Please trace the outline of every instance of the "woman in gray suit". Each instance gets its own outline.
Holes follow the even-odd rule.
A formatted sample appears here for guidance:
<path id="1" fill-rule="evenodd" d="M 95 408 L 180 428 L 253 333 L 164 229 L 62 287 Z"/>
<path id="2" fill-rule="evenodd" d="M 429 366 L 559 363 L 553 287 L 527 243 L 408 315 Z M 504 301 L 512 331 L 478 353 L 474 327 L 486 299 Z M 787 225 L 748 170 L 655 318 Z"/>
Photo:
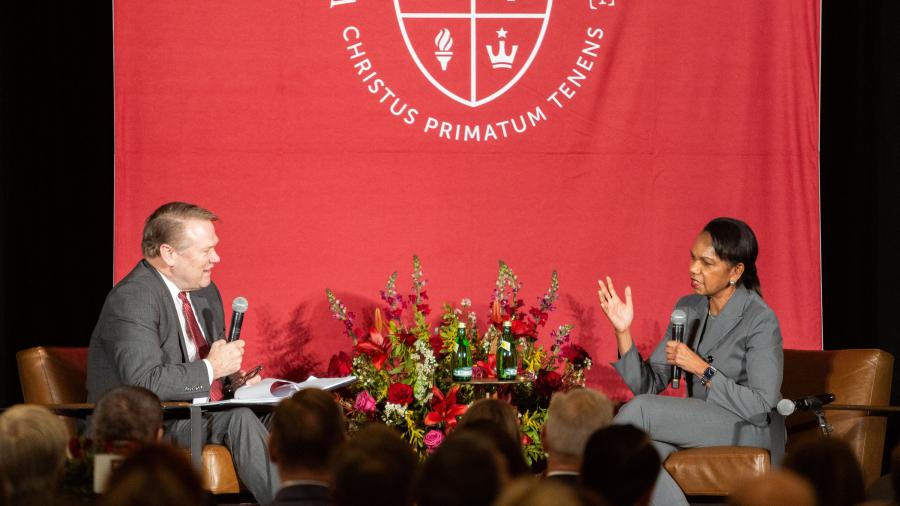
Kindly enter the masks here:
<path id="1" fill-rule="evenodd" d="M 769 448 L 774 465 L 779 463 L 784 453 L 785 431 L 783 418 L 773 409 L 780 398 L 783 363 L 782 337 L 776 316 L 763 300 L 756 268 L 758 246 L 755 235 L 746 223 L 732 218 L 716 218 L 706 225 L 693 244 L 689 271 L 694 294 L 679 298 L 675 308 L 686 313 L 685 342 L 671 341 L 672 325 L 649 359 L 644 360 L 634 346 L 630 330 L 634 314 L 630 286 L 624 289 L 624 302 L 616 292 L 611 278 L 599 282 L 600 305 L 615 330 L 619 359 L 612 364 L 635 395 L 619 412 L 613 423 L 636 425 L 649 433 L 663 461 L 672 452 L 682 448 L 737 445 Z M 663 467 L 651 500 L 655 505 L 688 505 L 683 492 Z M 671 382 L 673 365 L 683 370 L 688 398 L 657 396 Z"/>

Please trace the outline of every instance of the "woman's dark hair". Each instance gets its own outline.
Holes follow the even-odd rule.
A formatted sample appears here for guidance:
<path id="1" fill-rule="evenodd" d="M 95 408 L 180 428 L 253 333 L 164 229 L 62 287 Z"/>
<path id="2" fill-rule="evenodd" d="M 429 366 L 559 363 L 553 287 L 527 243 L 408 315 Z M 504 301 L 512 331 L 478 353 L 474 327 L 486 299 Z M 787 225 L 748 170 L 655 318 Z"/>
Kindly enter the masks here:
<path id="1" fill-rule="evenodd" d="M 521 444 L 519 439 L 513 439 L 506 428 L 486 418 L 481 419 L 469 419 L 466 423 L 461 422 L 457 428 L 448 438 L 452 438 L 465 433 L 476 433 L 492 441 L 497 451 L 504 457 L 507 472 L 511 478 L 516 478 L 527 474 L 531 471 L 526 462 Z M 506 405 L 513 409 L 510 405 L 502 401 L 497 401 Z M 482 401 L 477 401 L 474 405 Z"/>
<path id="2" fill-rule="evenodd" d="M 415 475 L 418 464 L 418 458 L 410 446 L 396 431 L 381 424 L 372 423 L 365 426 L 346 444 L 338 450 L 332 462 L 332 498 L 334 506 L 350 506 L 364 504 L 371 506 L 411 506 L 413 502 L 413 486 L 411 477 Z"/>
<path id="3" fill-rule="evenodd" d="M 755 235 L 751 228 L 744 222 L 733 218 L 721 217 L 712 220 L 702 230 L 710 234 L 713 247 L 719 258 L 733 265 L 740 263 L 744 264 L 744 271 L 738 283 L 748 289 L 754 291 L 762 297 L 756 262 L 758 254 L 758 243 Z"/>
<path id="4" fill-rule="evenodd" d="M 466 431 L 465 433 L 453 434 L 444 441 L 426 460 L 421 468 L 417 483 L 417 505 L 422 506 L 491 506 L 501 490 L 502 472 L 499 467 L 498 457 L 495 457 L 496 449 L 490 439 L 473 431 Z"/>
<path id="5" fill-rule="evenodd" d="M 815 490 L 819 506 L 841 506 L 859 503 L 865 501 L 865 491 L 864 480 L 860 466 L 855 455 L 847 443 L 835 438 L 822 438 L 802 445 L 794 449 L 784 460 L 783 466 L 809 480 Z"/>

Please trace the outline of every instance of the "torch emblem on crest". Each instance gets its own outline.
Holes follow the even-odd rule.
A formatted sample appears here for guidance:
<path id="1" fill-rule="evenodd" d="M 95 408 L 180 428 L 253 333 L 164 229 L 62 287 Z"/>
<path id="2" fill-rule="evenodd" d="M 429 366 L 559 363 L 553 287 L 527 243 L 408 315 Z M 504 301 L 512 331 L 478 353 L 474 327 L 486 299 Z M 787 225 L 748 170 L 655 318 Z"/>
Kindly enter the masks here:
<path id="1" fill-rule="evenodd" d="M 446 71 L 448 63 L 449 63 L 453 56 L 453 51 L 450 50 L 453 44 L 453 39 L 450 33 L 450 30 L 446 28 L 442 28 L 437 34 L 435 38 L 435 46 L 439 49 L 434 53 L 440 65 L 442 71 Z"/>

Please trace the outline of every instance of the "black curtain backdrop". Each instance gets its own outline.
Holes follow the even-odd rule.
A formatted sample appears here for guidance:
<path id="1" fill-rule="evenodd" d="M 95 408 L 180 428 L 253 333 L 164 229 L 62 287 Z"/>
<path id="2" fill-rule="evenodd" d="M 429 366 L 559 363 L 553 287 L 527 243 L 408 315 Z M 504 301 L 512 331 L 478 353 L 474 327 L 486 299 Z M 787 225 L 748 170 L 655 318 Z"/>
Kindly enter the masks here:
<path id="1" fill-rule="evenodd" d="M 900 272 L 895 263 L 900 259 L 900 68 L 900 2 L 892 0 L 842 2 L 837 0 L 823 0 L 822 32 L 822 74 L 820 173 L 821 191 L 824 347 L 828 349 L 879 348 L 893 353 L 895 360 L 891 404 L 900 406 Z M 900 415 L 889 418 L 886 456 L 900 438 Z"/>
<path id="2" fill-rule="evenodd" d="M 0 10 L 0 376 L 0 407 L 22 401 L 14 352 L 35 345 L 85 346 L 112 280 L 113 186 L 113 70 L 112 5 L 99 2 L 4 2 Z M 900 271 L 893 266 L 900 253 L 900 72 L 900 1 L 823 1 L 822 59 L 821 172 L 824 340 L 825 349 L 881 347 L 900 359 L 900 334 L 896 317 L 900 312 Z M 892 404 L 900 405 L 900 378 L 895 370 Z M 888 447 L 896 444 L 898 419 L 890 423 Z"/>

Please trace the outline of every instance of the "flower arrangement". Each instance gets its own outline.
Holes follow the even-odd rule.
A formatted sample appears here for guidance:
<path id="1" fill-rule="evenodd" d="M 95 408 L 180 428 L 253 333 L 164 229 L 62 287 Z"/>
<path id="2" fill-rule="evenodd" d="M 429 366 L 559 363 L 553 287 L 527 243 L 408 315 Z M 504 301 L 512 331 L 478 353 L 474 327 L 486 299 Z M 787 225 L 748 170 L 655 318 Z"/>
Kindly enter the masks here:
<path id="1" fill-rule="evenodd" d="M 85 436 L 70 438 L 67 450 L 67 459 L 63 472 L 60 487 L 67 501 L 73 504 L 94 504 L 96 500 L 96 495 L 94 491 L 94 465 L 96 456 L 100 454 L 112 454 L 127 455 L 139 447 L 138 443 L 131 441 L 97 441 Z"/>
<path id="2" fill-rule="evenodd" d="M 342 322 L 345 335 L 351 339 L 353 346 L 351 354 L 341 351 L 330 358 L 328 373 L 335 376 L 356 375 L 359 381 L 342 392 L 340 400 L 348 416 L 351 431 L 370 421 L 377 420 L 398 429 L 422 457 L 434 450 L 454 428 L 477 393 L 483 395 L 483 388 L 494 388 L 497 395 L 509 400 L 518 410 L 526 461 L 533 466 L 546 458 L 539 439 L 550 397 L 554 392 L 584 385 L 586 372 L 591 368 L 591 359 L 587 352 L 572 340 L 573 325 L 563 325 L 551 331 L 552 343 L 548 351 L 537 341 L 558 298 L 558 275 L 553 271 L 549 290 L 529 309 L 519 297 L 522 284 L 506 262 L 500 261 L 497 281 L 484 319 L 479 319 L 469 299 L 462 299 L 458 306 L 444 304 L 437 327 L 432 328 L 426 319 L 431 312 L 420 260 L 413 255 L 412 290 L 405 296 L 397 291 L 397 272 L 392 273 L 380 295 L 382 306 L 375 310 L 373 323 L 367 331 L 356 326 L 356 315 L 347 309 L 329 288 L 326 293 L 333 316 Z M 496 375 L 496 349 L 504 321 L 510 321 L 520 357 L 518 382 L 511 384 L 491 384 Z M 466 322 L 473 359 L 473 382 L 453 383 L 450 350 L 455 344 L 459 322 Z"/>

